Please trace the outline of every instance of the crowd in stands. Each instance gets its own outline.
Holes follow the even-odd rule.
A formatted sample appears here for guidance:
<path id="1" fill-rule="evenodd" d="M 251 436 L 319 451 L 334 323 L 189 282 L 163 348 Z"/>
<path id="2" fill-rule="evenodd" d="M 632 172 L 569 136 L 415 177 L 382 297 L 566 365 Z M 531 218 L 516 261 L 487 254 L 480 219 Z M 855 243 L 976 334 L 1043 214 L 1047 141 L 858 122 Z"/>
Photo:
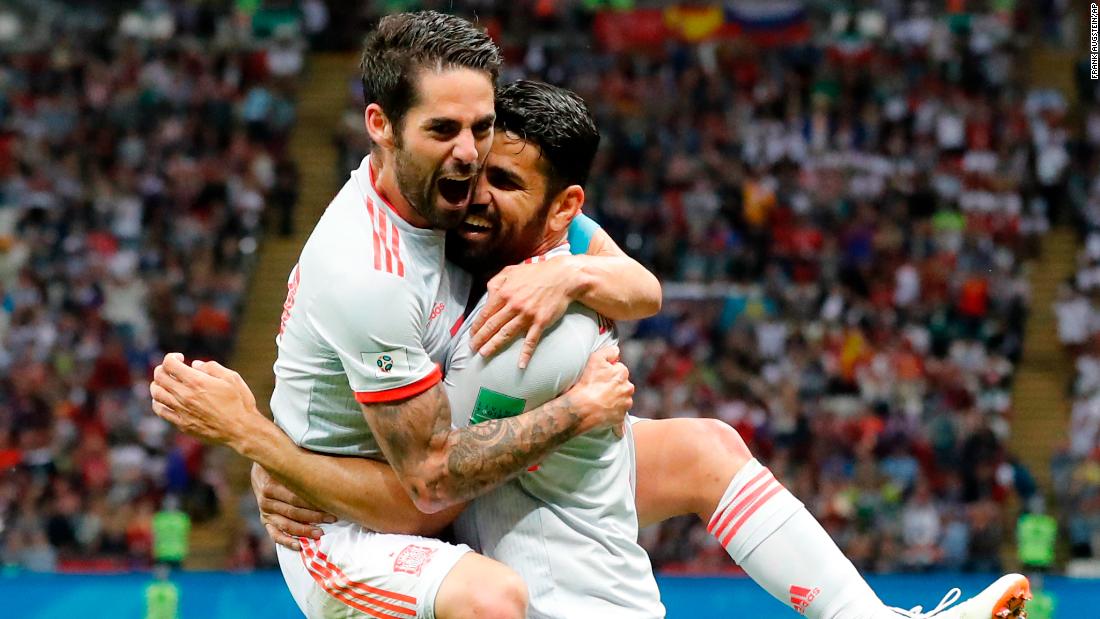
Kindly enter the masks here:
<path id="1" fill-rule="evenodd" d="M 283 26 L 266 39 L 254 38 L 247 15 L 218 13 L 204 2 L 144 3 L 145 11 L 115 14 L 108 3 L 72 5 L 38 0 L 16 4 L 2 16 L 6 25 L 19 24 L 19 33 L 0 41 L 0 565 L 37 571 L 136 568 L 151 563 L 153 514 L 179 502 L 196 522 L 211 518 L 228 500 L 223 459 L 152 415 L 147 385 L 153 368 L 167 350 L 183 351 L 188 357 L 226 360 L 232 346 L 236 321 L 270 204 L 280 211 L 292 208 L 297 188 L 285 145 L 295 118 L 295 85 L 304 58 L 297 33 Z"/>
<path id="2" fill-rule="evenodd" d="M 1059 337 L 1074 365 L 1074 376 L 1068 388 L 1071 400 L 1069 434 L 1065 451 L 1056 455 L 1052 464 L 1053 484 L 1063 511 L 1063 518 L 1072 558 L 1100 558 L 1100 280 L 1095 279 L 1100 272 L 1100 219 L 1090 221 L 1085 236 L 1085 247 L 1080 251 L 1079 269 L 1071 280 L 1063 284 L 1056 306 Z M 1093 209 L 1100 195 L 1099 187 L 1089 188 L 1089 207 Z"/>
<path id="3" fill-rule="evenodd" d="M 604 135 L 585 210 L 664 281 L 667 299 L 661 315 L 624 328 L 624 353 L 638 388 L 635 413 L 649 417 L 699 416 L 725 419 L 822 522 L 860 568 L 876 571 L 952 568 L 996 570 L 1017 509 L 1036 498 L 1034 479 L 1006 448 L 1012 412 L 1010 389 L 1030 302 L 1024 264 L 1052 219 L 1075 216 L 1088 223 L 1080 270 L 1059 301 L 1060 335 L 1075 359 L 1073 434 L 1061 469 L 1075 516 L 1066 523 L 1076 553 L 1098 553 L 1100 539 L 1100 185 L 1085 182 L 1097 176 L 1100 115 L 1089 116 L 1086 164 L 1073 163 L 1066 102 L 1056 95 L 1026 89 L 1024 15 L 1004 1 L 994 13 L 931 15 L 924 3 L 878 2 L 859 15 L 811 12 L 812 36 L 787 45 L 761 48 L 741 40 L 609 51 L 594 38 L 592 14 L 574 2 L 507 3 L 467 2 L 503 47 L 508 63 L 503 78 L 534 77 L 571 87 L 589 102 Z M 251 527 L 232 555 L 233 568 L 274 564 L 251 498 L 230 497 L 220 457 L 151 416 L 146 388 L 150 369 L 167 349 L 224 361 L 231 350 L 237 316 L 263 230 L 288 234 L 297 192 L 295 166 L 286 153 L 305 44 L 295 25 L 184 1 L 146 3 L 151 9 L 120 20 L 94 8 L 51 10 L 53 2 L 32 2 L 18 46 L 0 32 L 0 565 L 45 571 L 83 565 L 142 566 L 150 563 L 152 516 L 177 501 L 198 522 L 236 504 Z M 728 556 L 697 521 L 686 517 L 642 532 L 657 568 L 708 573 L 732 569 Z M 337 135 L 341 180 L 368 149 L 355 83 Z M 306 23 L 323 18 L 321 2 L 306 2 Z M 395 2 L 405 8 L 435 8 L 442 3 Z"/>
<path id="4" fill-rule="evenodd" d="M 1012 411 L 1011 382 L 1021 351 L 1029 294 L 1023 263 L 1045 226 L 1068 165 L 1063 105 L 1021 87 L 1013 15 L 974 15 L 966 22 L 914 12 L 889 16 L 880 35 L 867 37 L 846 28 L 795 49 L 672 49 L 660 63 L 638 55 L 608 60 L 626 70 L 606 76 L 580 70 L 567 77 L 593 106 L 608 142 L 588 194 L 594 217 L 663 278 L 672 299 L 660 317 L 639 324 L 630 346 L 638 415 L 647 416 L 714 416 L 729 422 L 821 521 L 859 568 L 882 572 L 939 568 L 997 570 L 1016 505 L 1030 501 L 1037 489 L 1031 476 L 1006 449 Z M 730 566 L 724 552 L 697 521 L 686 519 L 647 533 L 654 564 L 667 570 L 712 571 Z M 675 90 L 687 96 L 654 102 L 648 93 Z"/>
<path id="5" fill-rule="evenodd" d="M 1056 455 L 1052 464 L 1053 484 L 1062 510 L 1063 524 L 1067 534 L 1071 557 L 1077 559 L 1100 559 L 1100 177 L 1096 174 L 1100 166 L 1100 105 L 1100 91 L 1092 80 L 1081 81 L 1080 100 L 1087 106 L 1084 115 L 1085 130 L 1079 140 L 1070 174 L 1068 200 L 1073 207 L 1073 224 L 1079 235 L 1080 246 L 1074 272 L 1069 280 L 1062 283 L 1054 309 L 1058 323 L 1058 338 L 1073 363 L 1074 372 L 1071 383 L 1067 387 L 1071 402 L 1069 432 L 1065 449 Z"/>
<path id="6" fill-rule="evenodd" d="M 770 49 L 736 42 L 658 45 L 609 52 L 592 38 L 587 14 L 562 10 L 525 22 L 506 9 L 478 13 L 511 61 L 502 78 L 535 77 L 570 87 L 585 97 L 605 137 L 587 192 L 586 211 L 665 282 L 666 302 L 661 315 L 629 328 L 624 353 L 638 388 L 635 413 L 644 417 L 713 416 L 736 426 L 752 449 L 809 506 L 859 568 L 881 572 L 946 568 L 996 571 L 1019 508 L 1038 506 L 1036 481 L 1005 447 L 1011 431 L 1011 384 L 1021 351 L 1030 295 L 1024 265 L 1065 200 L 1070 159 L 1066 103 L 1056 94 L 1026 88 L 1026 15 L 1003 3 L 999 12 L 931 15 L 926 4 L 883 3 L 858 15 L 816 14 L 811 39 Z M 710 572 L 734 569 L 724 551 L 693 516 L 642 532 L 656 567 L 667 571 Z M 342 175 L 366 148 L 353 104 L 341 128 Z"/>

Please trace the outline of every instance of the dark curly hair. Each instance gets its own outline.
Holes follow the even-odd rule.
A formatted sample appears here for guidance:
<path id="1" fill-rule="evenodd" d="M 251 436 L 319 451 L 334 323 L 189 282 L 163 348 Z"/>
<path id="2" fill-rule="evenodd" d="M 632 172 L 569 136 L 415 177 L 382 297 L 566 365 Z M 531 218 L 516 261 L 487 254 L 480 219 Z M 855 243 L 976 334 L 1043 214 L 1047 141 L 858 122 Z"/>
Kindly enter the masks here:
<path id="1" fill-rule="evenodd" d="M 574 184 L 584 187 L 599 145 L 600 135 L 593 117 L 583 100 L 571 91 L 538 81 L 521 80 L 498 89 L 496 100 L 496 129 L 513 133 L 540 147 L 542 159 L 545 163 L 548 182 L 548 198 L 553 197 L 564 188 Z"/>
<path id="2" fill-rule="evenodd" d="M 384 16 L 365 39 L 360 65 L 364 99 L 367 104 L 377 103 L 395 126 L 400 129 L 405 115 L 417 102 L 415 77 L 418 70 L 428 68 L 439 71 L 450 68 L 467 68 L 487 73 L 495 84 L 502 60 L 499 49 L 487 34 L 463 18 L 432 11 L 421 11 Z"/>

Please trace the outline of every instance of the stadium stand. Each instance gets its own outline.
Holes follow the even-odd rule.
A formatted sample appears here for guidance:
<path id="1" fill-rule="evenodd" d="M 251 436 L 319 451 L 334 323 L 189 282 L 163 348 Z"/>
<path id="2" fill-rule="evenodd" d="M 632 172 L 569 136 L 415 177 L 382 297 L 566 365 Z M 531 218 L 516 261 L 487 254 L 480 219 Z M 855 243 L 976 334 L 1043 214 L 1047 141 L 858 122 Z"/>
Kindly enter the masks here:
<path id="1" fill-rule="evenodd" d="M 1067 158 L 1063 148 L 1035 164 L 1029 158 L 1033 135 L 1045 127 L 1044 109 L 1023 111 L 1024 91 L 1015 72 L 1012 16 L 972 15 L 966 24 L 921 16 L 879 14 L 877 38 L 848 27 L 796 49 L 743 50 L 716 57 L 680 50 L 673 70 L 654 70 L 633 58 L 634 73 L 601 80 L 585 99 L 595 101 L 611 143 L 591 202 L 596 218 L 667 279 L 710 284 L 668 288 L 674 300 L 663 317 L 640 324 L 633 338 L 635 379 L 648 388 L 638 397 L 640 415 L 712 415 L 732 423 L 819 517 L 858 566 L 872 571 L 923 570 L 940 567 L 997 570 L 1012 499 L 1028 500 L 1036 490 L 1030 475 L 1004 448 L 1012 409 L 1008 391 L 1020 350 L 1029 291 L 1021 265 L 1046 218 L 1038 203 L 1042 190 L 1056 191 Z M 726 565 L 720 549 L 690 520 L 654 533 L 649 545 L 656 564 L 667 570 L 710 571 Z M 639 105 L 648 92 L 676 88 L 694 96 L 667 106 Z"/>
<path id="2" fill-rule="evenodd" d="M 635 403 L 640 416 L 709 416 L 729 421 L 823 522 L 861 569 L 884 572 L 944 568 L 997 570 L 1017 509 L 1038 495 L 1034 476 L 1005 447 L 1012 415 L 1011 385 L 1021 352 L 1030 291 L 1024 261 L 1039 252 L 1039 239 L 1063 205 L 1069 161 L 1064 102 L 1053 92 L 1029 92 L 1020 53 L 1025 14 L 1006 10 L 933 17 L 924 4 L 855 13 L 790 14 L 782 29 L 755 35 L 754 44 L 679 43 L 638 24 L 685 29 L 704 24 L 705 9 L 683 9 L 679 22 L 640 11 L 592 16 L 561 10 L 524 23 L 505 8 L 478 14 L 513 62 L 505 76 L 532 75 L 577 89 L 596 112 L 605 140 L 589 189 L 587 209 L 627 250 L 651 267 L 665 281 L 666 309 L 660 316 L 636 325 L 624 350 L 639 388 Z M 656 567 L 667 571 L 712 572 L 733 569 L 719 546 L 690 517 L 644 533 Z M 349 120 L 342 128 L 343 168 L 367 148 Z"/>
<path id="3" fill-rule="evenodd" d="M 1058 319 L 1058 338 L 1075 370 L 1068 391 L 1071 397 L 1070 426 L 1065 448 L 1055 455 L 1052 464 L 1057 498 L 1062 507 L 1063 526 L 1067 534 L 1071 557 L 1075 559 L 1100 559 L 1100 186 L 1096 174 L 1100 153 L 1100 112 L 1093 107 L 1085 119 L 1086 131 L 1080 142 L 1070 183 L 1071 202 L 1075 207 L 1075 225 L 1083 244 L 1076 257 L 1076 268 L 1071 278 L 1060 283 L 1060 294 L 1054 308 Z M 1086 82 L 1081 94 L 1083 100 L 1095 103 L 1097 94 L 1095 84 Z"/>
<path id="4" fill-rule="evenodd" d="M 23 30 L 0 51 L 0 359 L 0 461 L 6 471 L 0 478 L 0 563 L 32 570 L 123 569 L 151 563 L 152 519 L 165 497 L 179 498 L 195 521 L 212 518 L 229 500 L 220 462 L 196 441 L 177 434 L 151 414 L 147 386 L 151 369 L 166 350 L 181 350 L 190 357 L 226 360 L 269 203 L 289 210 L 296 190 L 284 146 L 295 117 L 295 80 L 304 60 L 296 33 L 274 24 L 269 39 L 254 38 L 248 23 L 200 3 L 146 4 L 148 10 L 117 14 L 108 3 L 77 7 L 55 2 L 26 2 L 4 17 L 19 19 Z"/>
<path id="5" fill-rule="evenodd" d="M 662 27 L 681 29 L 657 42 L 620 37 L 637 12 L 596 15 L 586 3 L 508 3 L 455 3 L 479 16 L 510 59 L 504 78 L 537 77 L 578 90 L 597 114 L 605 139 L 589 191 L 588 213 L 666 282 L 667 306 L 660 316 L 625 328 L 641 416 L 712 416 L 730 422 L 822 521 L 860 568 L 883 572 L 945 568 L 997 570 L 1017 510 L 1038 495 L 1032 473 L 1005 448 L 1013 412 L 1012 390 L 1031 296 L 1024 262 L 1036 255 L 1050 222 L 1076 215 L 1089 225 L 1080 270 L 1058 305 L 1061 338 L 1078 367 L 1071 439 L 1051 468 L 1074 556 L 1100 553 L 1100 345 L 1096 336 L 1100 262 L 1100 185 L 1088 186 L 1100 137 L 1100 115 L 1089 116 L 1085 165 L 1070 158 L 1067 104 L 1052 92 L 1028 91 L 1021 58 L 1028 13 L 1005 1 L 996 12 L 933 16 L 922 3 L 879 2 L 854 15 L 813 2 L 772 31 L 744 16 L 734 42 L 690 42 L 699 14 L 661 15 Z M 29 570 L 122 569 L 150 564 L 152 518 L 166 496 L 177 496 L 196 522 L 233 509 L 254 523 L 254 504 L 230 491 L 220 458 L 150 415 L 145 387 L 151 365 L 167 349 L 224 361 L 232 350 L 241 308 L 265 228 L 289 234 L 298 187 L 286 140 L 296 120 L 296 80 L 306 57 L 292 2 L 241 3 L 270 8 L 250 17 L 201 2 L 146 3 L 155 9 L 123 15 L 106 10 L 29 0 L 12 4 L 24 31 L 0 49 L 0 470 L 0 563 Z M 671 573 L 731 570 L 728 557 L 702 528 L 686 518 L 644 533 L 656 566 Z M 336 131 L 340 180 L 368 148 L 351 79 L 348 111 Z M 261 528 L 249 526 L 225 563 L 238 569 L 274 565 Z M 316 41 L 324 4 L 305 1 L 303 26 Z M 350 29 L 373 17 L 372 8 L 343 24 Z M 439 5 L 390 1 L 386 10 Z M 1039 28 L 1058 30 L 1056 17 Z"/>

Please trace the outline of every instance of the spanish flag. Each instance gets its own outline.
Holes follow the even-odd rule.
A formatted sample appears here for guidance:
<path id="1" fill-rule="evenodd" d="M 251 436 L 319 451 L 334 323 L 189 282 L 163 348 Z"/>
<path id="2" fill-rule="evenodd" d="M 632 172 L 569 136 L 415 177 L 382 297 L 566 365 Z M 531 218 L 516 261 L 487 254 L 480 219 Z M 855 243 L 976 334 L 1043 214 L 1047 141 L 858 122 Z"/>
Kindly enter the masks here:
<path id="1" fill-rule="evenodd" d="M 682 40 L 690 42 L 697 42 L 717 37 L 725 24 L 725 13 L 722 5 L 693 5 L 677 6 L 673 5 L 665 9 L 664 13 L 665 23 L 669 30 Z"/>

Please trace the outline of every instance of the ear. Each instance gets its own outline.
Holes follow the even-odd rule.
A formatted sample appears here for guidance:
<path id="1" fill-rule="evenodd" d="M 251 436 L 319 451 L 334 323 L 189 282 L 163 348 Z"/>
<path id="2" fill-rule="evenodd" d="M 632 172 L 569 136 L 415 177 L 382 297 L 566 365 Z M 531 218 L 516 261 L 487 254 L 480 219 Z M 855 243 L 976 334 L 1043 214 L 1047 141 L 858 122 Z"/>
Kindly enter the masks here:
<path id="1" fill-rule="evenodd" d="M 371 103 L 366 108 L 364 114 L 364 119 L 367 132 L 373 143 L 387 149 L 391 149 L 395 146 L 394 126 L 387 117 L 380 105 L 376 103 Z"/>
<path id="2" fill-rule="evenodd" d="M 580 212 L 585 200 L 584 189 L 578 185 L 571 185 L 560 192 L 551 205 L 546 224 L 549 232 L 557 234 L 565 231 Z"/>

